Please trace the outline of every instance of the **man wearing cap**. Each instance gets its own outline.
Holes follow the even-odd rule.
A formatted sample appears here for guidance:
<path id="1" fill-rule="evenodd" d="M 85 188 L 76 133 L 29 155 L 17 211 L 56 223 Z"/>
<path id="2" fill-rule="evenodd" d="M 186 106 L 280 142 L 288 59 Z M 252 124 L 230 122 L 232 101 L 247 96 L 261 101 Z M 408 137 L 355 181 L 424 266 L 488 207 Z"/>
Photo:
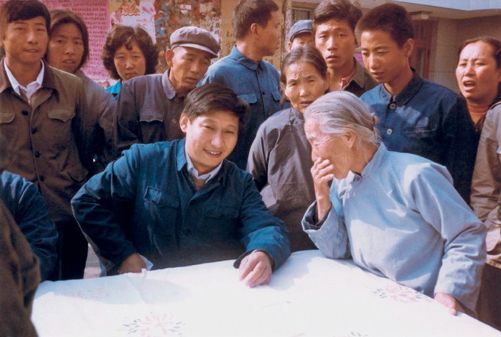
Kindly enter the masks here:
<path id="1" fill-rule="evenodd" d="M 179 28 L 170 35 L 170 48 L 165 51 L 165 58 L 169 69 L 162 74 L 154 74 L 143 76 L 139 76 L 124 82 L 117 101 L 114 143 L 115 147 L 115 157 L 119 156 L 122 150 L 129 148 L 133 143 L 151 143 L 159 141 L 177 139 L 183 137 L 179 124 L 179 118 L 184 105 L 184 98 L 197 84 L 204 76 L 210 64 L 212 58 L 217 57 L 220 47 L 218 40 L 212 33 L 204 29 L 192 26 Z"/>
<path id="2" fill-rule="evenodd" d="M 312 24 L 312 20 L 299 20 L 293 24 L 289 31 L 288 35 L 288 39 L 287 48 L 289 52 L 295 47 L 314 43 L 313 34 Z"/>
<path id="3" fill-rule="evenodd" d="M 235 32 L 236 44 L 229 55 L 223 58 L 211 66 L 201 84 L 216 82 L 227 85 L 243 100 L 250 105 L 250 113 L 245 128 L 241 133 L 236 147 L 229 159 L 237 164 L 240 168 L 245 169 L 250 148 L 260 124 L 269 116 L 280 109 L 280 96 L 279 74 L 273 65 L 263 60 L 264 56 L 272 56 L 279 48 L 282 16 L 278 6 L 271 0 L 240 0 L 233 13 L 233 28 Z"/>
<path id="4" fill-rule="evenodd" d="M 315 8 L 313 23 L 315 46 L 322 54 L 328 67 L 329 81 L 329 91 L 344 90 L 351 92 L 360 97 L 366 91 L 372 88 L 377 84 L 367 71 L 357 62 L 354 56 L 357 45 L 355 34 L 355 27 L 362 14 L 361 10 L 348 0 L 324 0 Z"/>

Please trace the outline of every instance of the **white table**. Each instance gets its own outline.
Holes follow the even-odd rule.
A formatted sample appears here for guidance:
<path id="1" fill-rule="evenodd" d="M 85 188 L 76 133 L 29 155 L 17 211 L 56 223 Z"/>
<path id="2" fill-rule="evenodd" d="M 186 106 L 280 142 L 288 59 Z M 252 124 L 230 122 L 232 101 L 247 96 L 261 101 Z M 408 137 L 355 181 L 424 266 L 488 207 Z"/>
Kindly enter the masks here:
<path id="1" fill-rule="evenodd" d="M 348 261 L 326 259 L 317 251 L 297 252 L 275 273 L 269 285 L 251 289 L 239 282 L 237 270 L 232 267 L 232 261 L 228 261 L 154 271 L 143 274 L 130 274 L 92 279 L 41 283 L 36 294 L 32 318 L 41 337 L 114 336 L 152 337 L 169 336 L 257 336 L 276 336 L 299 337 L 307 336 L 350 337 L 368 337 L 455 336 L 480 337 L 501 336 L 499 332 L 464 314 L 453 316 L 442 306 L 426 296 L 388 280 L 363 271 Z"/>

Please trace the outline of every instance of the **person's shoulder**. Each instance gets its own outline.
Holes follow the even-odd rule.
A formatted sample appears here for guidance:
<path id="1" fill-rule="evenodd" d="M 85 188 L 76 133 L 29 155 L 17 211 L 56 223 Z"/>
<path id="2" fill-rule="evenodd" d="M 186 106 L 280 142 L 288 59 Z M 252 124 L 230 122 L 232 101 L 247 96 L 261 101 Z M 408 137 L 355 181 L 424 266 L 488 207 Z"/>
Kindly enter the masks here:
<path id="1" fill-rule="evenodd" d="M 247 171 L 240 168 L 233 162 L 227 159 L 223 160 L 223 170 L 226 175 L 226 179 L 230 185 L 243 185 L 247 182 L 253 180 L 252 175 Z"/>
<path id="2" fill-rule="evenodd" d="M 445 86 L 435 82 L 429 80 L 423 79 L 422 91 L 423 90 L 425 90 L 427 95 L 432 94 L 437 97 L 441 97 L 446 98 L 455 99 L 455 100 L 460 98 L 460 96 L 455 92 Z"/>
<path id="3" fill-rule="evenodd" d="M 360 97 L 360 99 L 364 101 L 364 102 L 369 101 L 376 99 L 380 97 L 380 92 L 382 84 L 376 84 L 375 86 L 368 90 L 363 93 Z"/>
<path id="4" fill-rule="evenodd" d="M 51 66 L 46 65 L 47 73 L 51 75 L 54 80 L 56 85 L 63 86 L 64 88 L 68 88 L 70 86 L 83 86 L 83 82 L 82 79 L 75 75 L 55 68 Z"/>

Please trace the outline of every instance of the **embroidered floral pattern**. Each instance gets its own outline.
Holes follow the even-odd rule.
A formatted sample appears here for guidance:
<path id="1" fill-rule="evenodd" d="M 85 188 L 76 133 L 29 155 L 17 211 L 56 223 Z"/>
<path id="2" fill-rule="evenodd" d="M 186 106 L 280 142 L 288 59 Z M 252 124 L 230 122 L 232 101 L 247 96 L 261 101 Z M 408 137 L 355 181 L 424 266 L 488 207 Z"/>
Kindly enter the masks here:
<path id="1" fill-rule="evenodd" d="M 380 298 L 385 299 L 391 299 L 403 303 L 408 303 L 415 302 L 428 299 L 428 297 L 410 288 L 401 285 L 395 284 L 385 286 L 384 288 L 377 288 L 373 293 Z"/>
<path id="2" fill-rule="evenodd" d="M 159 314 L 151 312 L 144 317 L 133 319 L 131 322 L 122 324 L 123 329 L 128 336 L 147 337 L 178 337 L 183 336 L 182 332 L 183 322 L 175 319 L 172 315 L 166 314 Z"/>

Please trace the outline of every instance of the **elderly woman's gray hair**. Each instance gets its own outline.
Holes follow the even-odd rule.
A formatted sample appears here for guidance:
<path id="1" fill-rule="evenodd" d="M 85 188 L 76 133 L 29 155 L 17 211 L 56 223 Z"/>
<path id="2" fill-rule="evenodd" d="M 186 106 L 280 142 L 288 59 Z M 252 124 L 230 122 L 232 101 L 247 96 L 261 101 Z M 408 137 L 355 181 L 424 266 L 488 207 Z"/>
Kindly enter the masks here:
<path id="1" fill-rule="evenodd" d="M 369 110 L 366 104 L 355 95 L 346 91 L 334 91 L 319 98 L 305 109 L 304 116 L 306 121 L 311 120 L 317 121 L 322 132 L 328 134 L 342 134 L 351 131 L 358 135 L 361 141 L 378 145 L 380 141 L 379 133 L 376 127 L 377 119 Z"/>

